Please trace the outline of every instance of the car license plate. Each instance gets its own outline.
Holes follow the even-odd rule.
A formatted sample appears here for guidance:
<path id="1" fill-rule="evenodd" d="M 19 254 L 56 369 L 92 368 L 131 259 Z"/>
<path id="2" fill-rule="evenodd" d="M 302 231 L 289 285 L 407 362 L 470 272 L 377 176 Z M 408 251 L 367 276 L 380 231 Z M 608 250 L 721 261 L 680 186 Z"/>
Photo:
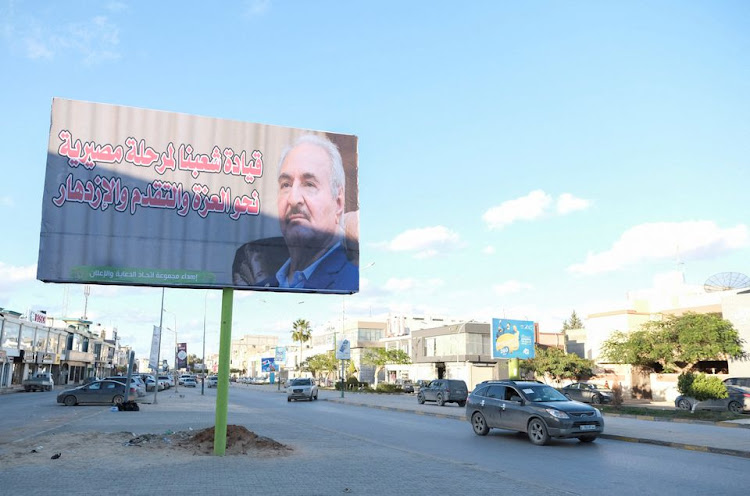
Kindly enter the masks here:
<path id="1" fill-rule="evenodd" d="M 591 430 L 596 430 L 598 426 L 594 425 L 581 425 L 580 428 L 580 430 L 586 431 Z"/>

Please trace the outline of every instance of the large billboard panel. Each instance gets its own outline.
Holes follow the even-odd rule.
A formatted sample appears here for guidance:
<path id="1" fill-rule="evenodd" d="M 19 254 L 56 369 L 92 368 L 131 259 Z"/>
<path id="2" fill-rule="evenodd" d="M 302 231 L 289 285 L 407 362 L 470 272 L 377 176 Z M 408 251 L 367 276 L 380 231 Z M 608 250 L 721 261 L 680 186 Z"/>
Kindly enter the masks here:
<path id="1" fill-rule="evenodd" d="M 248 289 L 299 292 L 353 293 L 359 290 L 359 258 L 357 140 L 355 136 L 54 98 L 53 102 L 43 202 L 37 278 L 45 282 L 109 284 L 143 286 Z"/>
<path id="2" fill-rule="evenodd" d="M 529 321 L 515 320 L 492 318 L 492 357 L 498 359 L 520 358 L 526 359 L 535 357 L 534 338 L 534 321 Z"/>

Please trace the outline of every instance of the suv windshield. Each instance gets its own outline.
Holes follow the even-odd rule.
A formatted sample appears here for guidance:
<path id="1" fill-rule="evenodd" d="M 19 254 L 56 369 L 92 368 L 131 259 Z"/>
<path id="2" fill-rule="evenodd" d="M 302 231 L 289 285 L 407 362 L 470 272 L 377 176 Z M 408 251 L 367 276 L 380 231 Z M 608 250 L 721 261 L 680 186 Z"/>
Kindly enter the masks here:
<path id="1" fill-rule="evenodd" d="M 310 379 L 294 379 L 291 384 L 293 386 L 301 386 L 310 385 L 311 383 Z"/>
<path id="2" fill-rule="evenodd" d="M 529 401 L 536 402 L 565 401 L 569 401 L 564 395 L 557 390 L 547 385 L 527 385 L 520 388 Z"/>

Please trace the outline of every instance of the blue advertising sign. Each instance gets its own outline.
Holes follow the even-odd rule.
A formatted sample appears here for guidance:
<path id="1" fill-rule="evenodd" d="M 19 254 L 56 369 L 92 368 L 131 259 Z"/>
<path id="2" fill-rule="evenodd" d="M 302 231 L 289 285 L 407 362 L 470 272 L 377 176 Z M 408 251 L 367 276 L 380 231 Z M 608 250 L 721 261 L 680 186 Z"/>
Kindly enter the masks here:
<path id="1" fill-rule="evenodd" d="M 535 358 L 534 339 L 534 322 L 492 318 L 492 357 L 504 359 L 515 358 Z"/>
<path id="2" fill-rule="evenodd" d="M 272 356 L 272 358 L 262 358 L 261 361 L 261 368 L 262 372 L 275 372 L 276 370 L 275 364 L 275 360 Z"/>

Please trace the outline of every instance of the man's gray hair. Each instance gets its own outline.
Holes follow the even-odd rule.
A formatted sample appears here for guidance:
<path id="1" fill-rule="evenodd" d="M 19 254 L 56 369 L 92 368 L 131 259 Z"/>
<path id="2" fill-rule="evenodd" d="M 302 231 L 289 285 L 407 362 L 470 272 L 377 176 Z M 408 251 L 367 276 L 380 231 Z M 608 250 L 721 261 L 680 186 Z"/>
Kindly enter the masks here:
<path id="1" fill-rule="evenodd" d="M 345 197 L 345 174 L 343 166 L 342 158 L 337 146 L 327 138 L 314 134 L 305 134 L 298 137 L 291 145 L 284 149 L 279 162 L 278 172 L 280 175 L 281 169 L 281 165 L 290 151 L 297 146 L 304 143 L 315 145 L 320 147 L 325 150 L 329 157 L 331 166 L 331 190 L 335 199 L 340 192 Z"/>

